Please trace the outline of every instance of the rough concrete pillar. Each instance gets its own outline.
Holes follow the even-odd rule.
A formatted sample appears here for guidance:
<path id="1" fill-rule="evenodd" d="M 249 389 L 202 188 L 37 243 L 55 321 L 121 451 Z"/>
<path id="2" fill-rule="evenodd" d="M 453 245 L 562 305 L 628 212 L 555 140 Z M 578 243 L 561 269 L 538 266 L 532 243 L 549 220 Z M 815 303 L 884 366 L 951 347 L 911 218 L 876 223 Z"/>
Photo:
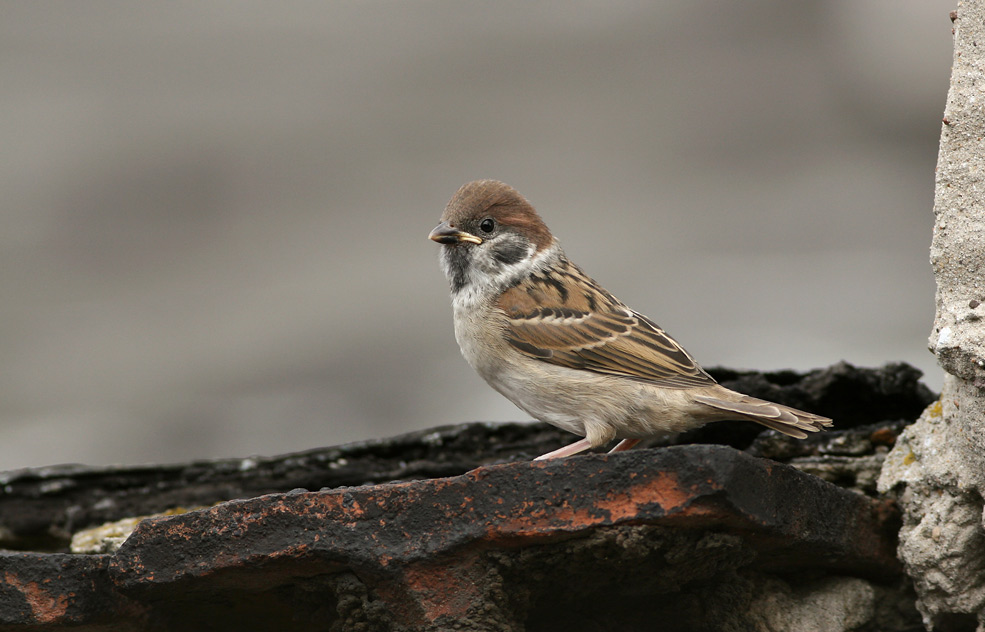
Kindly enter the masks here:
<path id="1" fill-rule="evenodd" d="M 985 320 L 985 178 L 985 0 L 966 0 L 952 15 L 955 39 L 951 83 L 945 109 L 936 176 L 935 213 L 931 259 L 937 283 L 936 316 L 929 344 L 946 374 L 940 401 L 931 405 L 901 437 L 887 459 L 879 482 L 880 491 L 897 490 L 905 520 L 900 536 L 899 554 L 916 586 L 919 607 L 929 630 L 985 632 L 985 529 L 983 525 L 983 495 L 985 491 Z"/>

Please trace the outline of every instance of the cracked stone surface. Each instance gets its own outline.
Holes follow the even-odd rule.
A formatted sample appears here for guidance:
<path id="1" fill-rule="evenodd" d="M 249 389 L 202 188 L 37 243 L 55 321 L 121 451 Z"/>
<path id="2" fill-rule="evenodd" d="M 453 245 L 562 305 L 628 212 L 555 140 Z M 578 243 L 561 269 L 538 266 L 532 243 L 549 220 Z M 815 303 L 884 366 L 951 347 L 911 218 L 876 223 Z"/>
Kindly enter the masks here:
<path id="1" fill-rule="evenodd" d="M 110 467 L 64 465 L 0 472 L 0 547 L 25 550 L 67 551 L 70 537 L 80 530 L 134 517 L 299 488 L 310 490 L 458 475 L 479 466 L 529 459 L 571 441 L 572 435 L 541 423 L 475 423 L 437 428 L 389 438 L 272 457 L 252 457 L 163 465 Z M 773 440 L 773 448 L 753 446 L 759 437 L 768 437 L 757 424 L 729 422 L 715 423 L 680 437 L 681 443 L 711 443 L 730 446 L 782 462 L 804 457 L 845 456 L 845 449 L 822 447 L 859 425 L 913 420 L 937 397 L 919 382 L 920 372 L 906 364 L 889 364 L 880 368 L 859 368 L 843 363 L 801 375 L 790 371 L 762 373 L 714 369 L 709 370 L 723 385 L 748 394 L 834 417 L 835 431 L 812 435 L 805 441 Z M 887 439 L 868 441 L 861 451 L 875 455 L 877 447 L 891 445 L 899 431 L 887 428 Z"/>
<path id="2" fill-rule="evenodd" d="M 444 631 L 652 630 L 654 620 L 665 630 L 834 630 L 911 632 L 922 627 L 896 553 L 900 514 L 892 499 L 876 497 L 871 488 L 872 461 L 884 459 L 903 428 L 934 396 L 916 381 L 920 374 L 904 364 L 864 370 L 842 364 L 807 374 L 719 372 L 723 382 L 751 393 L 829 413 L 823 405 L 846 407 L 832 392 L 863 401 L 838 429 L 798 442 L 724 422 L 686 439 L 724 444 L 682 445 L 531 463 L 528 458 L 570 440 L 570 436 L 540 424 L 463 424 L 376 441 L 280 456 L 126 468 L 51 467 L 0 473 L 0 545 L 23 550 L 0 552 L 0 630 L 217 630 Z M 105 541 L 90 540 L 92 555 L 66 555 L 69 536 L 100 524 Z"/>
<path id="3" fill-rule="evenodd" d="M 0 612 L 4 624 L 67 621 L 72 612 L 92 613 L 94 620 L 71 620 L 95 626 L 109 601 L 130 614 L 129 626 L 160 625 L 167 629 L 234 628 L 233 622 L 275 620 L 289 611 L 310 608 L 308 622 L 335 626 L 344 617 L 377 618 L 377 629 L 435 630 L 542 629 L 561 596 L 575 613 L 588 602 L 608 613 L 602 623 L 632 630 L 646 617 L 679 608 L 681 586 L 701 587 L 720 596 L 721 604 L 692 603 L 692 623 L 726 617 L 736 600 L 752 605 L 762 599 L 755 579 L 762 575 L 826 574 L 878 585 L 893 583 L 901 571 L 895 556 L 897 517 L 891 507 L 794 469 L 721 446 L 694 445 L 542 462 L 523 462 L 483 467 L 455 477 L 312 492 L 297 491 L 226 502 L 207 509 L 143 521 L 115 555 L 32 554 L 75 588 L 71 595 L 54 585 L 31 585 L 19 569 L 31 553 L 0 556 L 0 574 L 8 578 Z M 843 597 L 825 597 L 827 589 L 813 598 L 826 607 Z M 742 613 L 735 625 L 749 623 L 761 607 Z M 79 582 L 87 576 L 99 590 L 79 591 Z M 857 616 L 869 623 L 871 606 Z M 313 600 L 313 596 L 326 591 L 331 599 Z"/>

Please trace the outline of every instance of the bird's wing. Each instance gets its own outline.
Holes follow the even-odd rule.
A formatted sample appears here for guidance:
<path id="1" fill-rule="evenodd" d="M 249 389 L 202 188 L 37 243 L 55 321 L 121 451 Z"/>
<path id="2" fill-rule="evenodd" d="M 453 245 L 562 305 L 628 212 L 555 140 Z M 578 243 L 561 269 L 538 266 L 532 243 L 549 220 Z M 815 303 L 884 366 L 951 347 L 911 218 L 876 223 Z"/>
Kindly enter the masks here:
<path id="1" fill-rule="evenodd" d="M 627 307 L 569 262 L 563 259 L 561 268 L 537 273 L 503 293 L 497 304 L 507 315 L 506 336 L 509 344 L 525 355 L 556 365 L 649 382 L 668 388 L 688 388 L 712 385 L 714 381 L 681 346 L 652 321 Z"/>

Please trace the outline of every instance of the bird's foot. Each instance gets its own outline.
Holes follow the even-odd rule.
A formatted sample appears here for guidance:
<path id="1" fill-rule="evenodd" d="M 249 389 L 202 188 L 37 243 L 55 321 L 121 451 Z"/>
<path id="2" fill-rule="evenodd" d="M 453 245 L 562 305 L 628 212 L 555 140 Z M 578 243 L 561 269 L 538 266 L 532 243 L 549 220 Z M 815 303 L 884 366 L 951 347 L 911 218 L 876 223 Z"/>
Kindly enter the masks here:
<path id="1" fill-rule="evenodd" d="M 641 439 L 624 439 L 609 451 L 609 455 L 615 453 L 628 450 L 634 447 L 639 443 L 640 443 Z"/>
<path id="2" fill-rule="evenodd" d="M 542 455 L 535 458 L 534 460 L 544 460 L 564 457 L 576 454 L 585 451 L 591 447 L 591 442 L 586 438 L 583 439 L 554 451 Z"/>

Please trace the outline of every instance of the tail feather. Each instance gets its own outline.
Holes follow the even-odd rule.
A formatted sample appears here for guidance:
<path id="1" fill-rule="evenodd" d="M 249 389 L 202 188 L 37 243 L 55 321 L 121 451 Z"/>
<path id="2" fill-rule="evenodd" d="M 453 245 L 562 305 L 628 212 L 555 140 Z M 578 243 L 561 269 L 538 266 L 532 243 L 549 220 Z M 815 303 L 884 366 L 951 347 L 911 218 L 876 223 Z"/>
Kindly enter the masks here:
<path id="1" fill-rule="evenodd" d="M 735 414 L 737 418 L 753 421 L 787 435 L 800 439 L 807 438 L 807 432 L 816 432 L 832 425 L 832 419 L 763 400 L 743 395 L 734 401 L 707 396 L 695 396 L 694 401 L 707 405 L 724 412 Z"/>

